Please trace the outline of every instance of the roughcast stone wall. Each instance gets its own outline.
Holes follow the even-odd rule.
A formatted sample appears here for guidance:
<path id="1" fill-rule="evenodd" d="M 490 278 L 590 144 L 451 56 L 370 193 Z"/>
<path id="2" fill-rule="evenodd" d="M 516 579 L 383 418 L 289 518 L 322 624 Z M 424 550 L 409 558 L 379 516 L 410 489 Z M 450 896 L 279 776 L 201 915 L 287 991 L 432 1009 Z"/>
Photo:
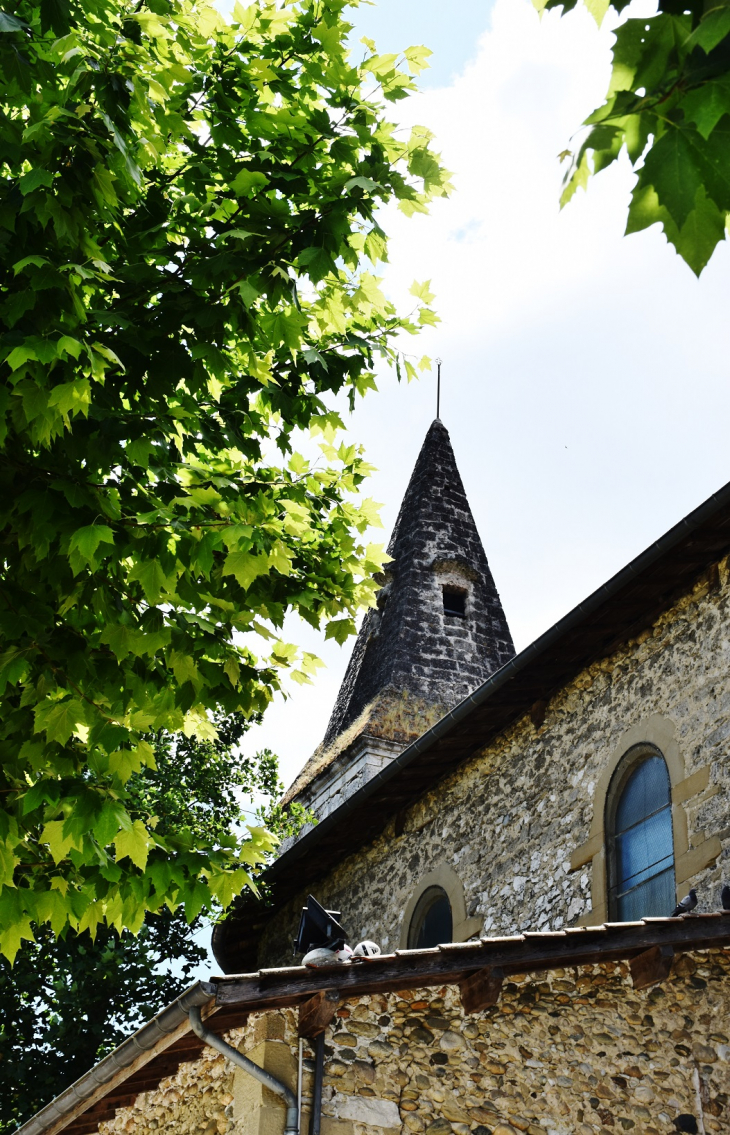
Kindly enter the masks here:
<path id="1" fill-rule="evenodd" d="M 456 987 L 359 998 L 343 1003 L 327 1036 L 322 1135 L 624 1135 L 675 1135 L 679 1131 L 713 1134 L 730 1131 L 730 950 L 680 957 L 668 982 L 649 990 L 634 991 L 624 962 L 554 972 L 506 982 L 498 1007 L 465 1017 Z M 272 1135 L 283 1133 L 283 1106 L 242 1073 L 232 1074 L 222 1056 L 205 1054 L 100 1126 L 100 1135 Z M 251 1017 L 245 1030 L 229 1035 L 231 1042 L 295 1086 L 296 1015 L 290 1010 Z M 303 1135 L 307 1135 L 312 1081 L 312 1052 L 306 1048 Z"/>
<path id="2" fill-rule="evenodd" d="M 421 878 L 445 863 L 456 871 L 463 885 L 467 917 L 478 916 L 484 935 L 512 934 L 526 930 L 554 930 L 591 919 L 592 873 L 605 870 L 594 861 L 571 870 L 571 857 L 590 837 L 600 778 L 626 733 L 653 717 L 660 717 L 674 737 L 688 786 L 680 812 L 675 810 L 675 841 L 686 843 L 682 895 L 691 881 L 700 891 L 700 910 L 718 909 L 721 883 L 730 876 L 730 794 L 727 787 L 730 764 L 730 615 L 727 561 L 647 630 L 616 653 L 591 665 L 549 702 L 521 719 L 412 806 L 396 826 L 392 821 L 374 843 L 338 863 L 314 887 L 315 896 L 330 909 L 339 909 L 352 941 L 371 937 L 386 950 L 403 945 L 403 914 Z M 261 966 L 292 964 L 291 944 L 306 895 L 305 889 L 271 920 L 263 936 L 258 960 Z M 718 852 L 707 867 L 707 847 Z"/>

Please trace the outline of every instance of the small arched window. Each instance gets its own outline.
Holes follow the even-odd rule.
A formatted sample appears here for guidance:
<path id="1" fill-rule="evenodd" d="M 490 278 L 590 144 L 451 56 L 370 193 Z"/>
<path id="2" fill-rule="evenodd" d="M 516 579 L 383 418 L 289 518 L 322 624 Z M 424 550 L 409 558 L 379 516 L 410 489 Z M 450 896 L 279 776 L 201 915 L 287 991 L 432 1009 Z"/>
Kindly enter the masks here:
<path id="1" fill-rule="evenodd" d="M 466 606 L 467 592 L 461 589 L 451 586 L 443 586 L 443 605 L 445 614 L 462 618 L 466 617 Z"/>
<path id="2" fill-rule="evenodd" d="M 453 919 L 451 905 L 445 890 L 439 886 L 429 886 L 422 894 L 413 912 L 408 934 L 408 949 L 424 949 L 451 942 L 453 933 Z"/>
<path id="3" fill-rule="evenodd" d="M 675 904 L 674 848 L 671 806 L 671 787 L 666 763 L 658 750 L 645 746 L 639 746 L 627 754 L 616 771 L 608 798 L 607 830 L 609 834 L 609 916 L 619 921 L 630 921 L 646 917 L 668 916 Z"/>

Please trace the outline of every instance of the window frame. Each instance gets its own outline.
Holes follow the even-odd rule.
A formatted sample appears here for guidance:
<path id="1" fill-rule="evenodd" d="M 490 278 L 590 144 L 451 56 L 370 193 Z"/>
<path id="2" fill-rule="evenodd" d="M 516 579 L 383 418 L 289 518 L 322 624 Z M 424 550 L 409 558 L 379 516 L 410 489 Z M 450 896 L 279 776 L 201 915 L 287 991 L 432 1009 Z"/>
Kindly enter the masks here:
<path id="1" fill-rule="evenodd" d="M 430 886 L 438 886 L 446 892 L 452 910 L 452 942 L 463 942 L 481 933 L 484 919 L 483 915 L 467 914 L 464 887 L 460 877 L 448 862 L 442 861 L 433 866 L 414 883 L 410 883 L 407 890 L 403 895 L 403 912 L 398 932 L 398 949 L 408 949 L 408 935 L 414 912 L 421 897 Z"/>
<path id="2" fill-rule="evenodd" d="M 670 768 L 663 752 L 654 744 L 643 742 L 632 746 L 624 753 L 613 772 L 605 798 L 604 815 L 605 846 L 606 858 L 607 909 L 609 921 L 622 921 L 619 913 L 618 890 L 619 884 L 616 821 L 619 804 L 630 779 L 640 766 L 649 758 L 658 757 L 662 760 L 667 778 L 667 802 L 655 814 L 668 807 L 671 827 L 673 889 L 676 902 L 676 843 L 672 802 L 672 780 Z"/>
<path id="3" fill-rule="evenodd" d="M 426 917 L 437 901 L 446 900 L 449 909 L 451 924 L 451 935 L 448 942 L 453 941 L 455 919 L 453 906 L 449 895 L 443 886 L 436 884 L 431 884 L 422 890 L 419 895 L 409 921 L 407 932 L 407 949 L 420 949 L 432 947 L 419 947 L 416 940 L 419 936 Z M 435 943 L 439 945 L 446 943 Z"/>
<path id="4" fill-rule="evenodd" d="M 605 804 L 611 778 L 628 751 L 638 744 L 651 744 L 659 749 L 669 770 L 671 785 L 675 864 L 675 880 L 678 898 L 682 898 L 704 869 L 713 865 L 722 854 L 722 842 L 718 834 L 707 835 L 690 850 L 688 805 L 695 811 L 701 802 L 718 790 L 711 782 L 712 764 L 695 764 L 690 773 L 686 768 L 683 754 L 677 738 L 677 726 L 670 716 L 654 713 L 639 719 L 617 735 L 609 728 L 605 741 L 609 747 L 604 757 L 603 745 L 599 742 L 597 753 L 600 766 L 593 790 L 587 838 L 572 849 L 569 871 L 586 870 L 590 892 L 590 904 L 575 922 L 582 926 L 598 926 L 608 921 L 607 893 L 608 884 L 606 860 Z"/>

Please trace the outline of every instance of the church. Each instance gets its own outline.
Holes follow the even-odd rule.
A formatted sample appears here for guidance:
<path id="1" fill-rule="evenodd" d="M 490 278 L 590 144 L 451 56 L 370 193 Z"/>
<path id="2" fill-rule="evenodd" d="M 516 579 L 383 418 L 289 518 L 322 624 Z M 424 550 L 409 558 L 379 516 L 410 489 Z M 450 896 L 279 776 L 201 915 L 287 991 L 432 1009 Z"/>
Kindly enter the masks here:
<path id="1" fill-rule="evenodd" d="M 308 890 L 329 908 L 340 910 L 353 940 L 372 938 L 386 951 L 473 938 L 668 915 L 694 884 L 702 911 L 719 908 L 723 857 L 730 857 L 730 804 L 725 793 L 730 700 L 725 564 L 719 561 L 728 536 L 727 495 L 718 494 L 518 656 L 462 484 L 446 428 L 436 419 L 428 432 L 396 522 L 377 608 L 365 616 L 325 737 L 286 795 L 311 809 L 317 822 L 286 845 L 268 874 L 274 906 L 264 913 L 248 895 L 214 933 L 213 952 L 226 973 L 291 962 L 290 938 Z"/>
<path id="2" fill-rule="evenodd" d="M 518 655 L 443 423 L 436 419 L 427 433 L 396 522 L 376 604 L 363 621 L 325 736 L 286 794 L 308 808 L 312 821 L 287 841 L 265 873 L 265 898 L 244 894 L 213 933 L 213 950 L 222 975 L 198 983 L 20 1129 L 24 1135 L 152 1135 L 408 1135 L 669 1135 L 677 1131 L 706 1135 L 730 1130 L 730 911 L 723 910 L 723 885 L 730 880 L 730 484 L 709 499 Z M 364 938 L 380 944 L 381 955 L 309 968 L 291 950 L 307 896 L 312 895 L 343 925 L 352 944 Z"/>

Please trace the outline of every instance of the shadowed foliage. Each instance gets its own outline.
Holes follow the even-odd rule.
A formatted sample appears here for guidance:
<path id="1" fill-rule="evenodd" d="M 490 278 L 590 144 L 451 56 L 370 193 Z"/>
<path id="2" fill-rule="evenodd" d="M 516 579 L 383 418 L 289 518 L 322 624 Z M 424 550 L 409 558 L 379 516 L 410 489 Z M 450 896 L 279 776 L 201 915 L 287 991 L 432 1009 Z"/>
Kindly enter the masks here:
<path id="1" fill-rule="evenodd" d="M 197 968 L 207 960 L 208 926 L 198 917 L 189 927 L 181 909 L 174 912 L 163 906 L 156 914 L 148 914 L 138 934 L 99 925 L 94 941 L 88 931 L 77 935 L 68 928 L 57 938 L 49 927 L 36 928 L 35 941 L 23 943 L 12 965 L 0 958 L 0 1132 L 10 1132 L 80 1076 L 133 1031 L 188 987 Z M 282 791 L 276 759 L 268 750 L 248 758 L 238 751 L 246 726 L 241 717 L 219 718 L 216 743 L 163 735 L 155 739 L 156 770 L 143 769 L 128 784 L 131 815 L 155 817 L 156 830 L 169 834 L 187 827 L 196 839 L 215 843 L 233 838 L 244 817 L 240 800 L 257 798 L 268 829 L 281 836 L 299 828 L 305 813 L 295 808 L 283 815 L 276 803 Z"/>

